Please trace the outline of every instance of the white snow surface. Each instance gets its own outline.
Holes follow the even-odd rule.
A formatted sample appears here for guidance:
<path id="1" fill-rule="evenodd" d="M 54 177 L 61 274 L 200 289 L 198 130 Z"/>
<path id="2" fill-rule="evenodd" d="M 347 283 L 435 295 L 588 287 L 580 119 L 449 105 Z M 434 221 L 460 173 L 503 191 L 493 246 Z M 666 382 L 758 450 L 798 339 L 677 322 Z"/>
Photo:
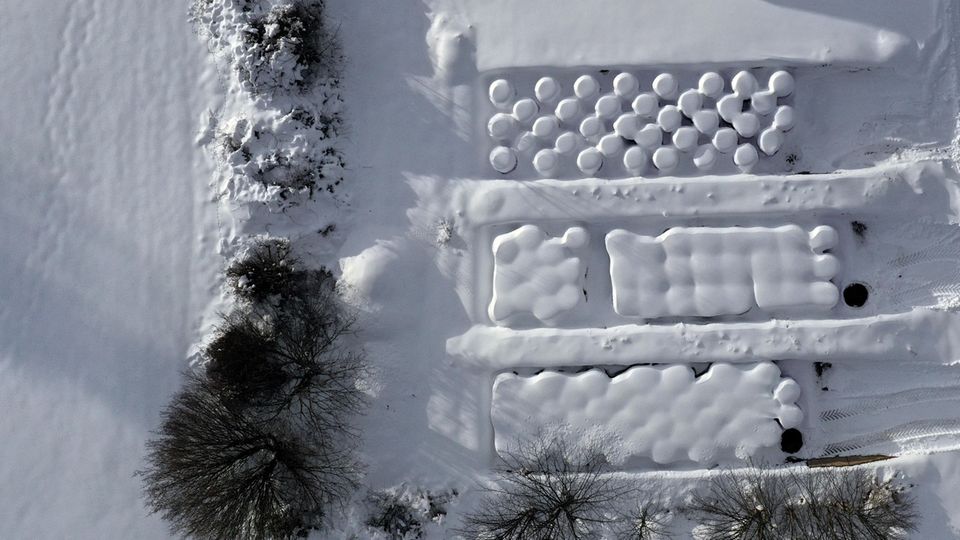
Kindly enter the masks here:
<path id="1" fill-rule="evenodd" d="M 957 188 L 960 10 L 950 0 L 886 1 L 653 0 L 639 8 L 633 0 L 427 0 L 420 2 L 329 0 L 329 10 L 348 57 L 342 91 L 346 107 L 344 186 L 335 200 L 286 211 L 258 203 L 271 195 L 236 181 L 241 168 L 211 170 L 196 142 L 227 135 L 246 142 L 262 127 L 276 135 L 255 150 L 266 159 L 273 142 L 303 158 L 328 148 L 306 143 L 281 110 L 262 111 L 216 87 L 216 75 L 186 18 L 186 2 L 6 1 L 0 28 L 0 88 L 4 101 L 3 250 L 0 292 L 0 440 L 0 538 L 167 538 L 166 526 L 144 509 L 133 472 L 142 466 L 143 444 L 179 378 L 215 291 L 220 258 L 251 232 L 289 235 L 312 262 L 339 268 L 343 285 L 361 313 L 362 337 L 374 369 L 370 411 L 361 421 L 370 488 L 458 489 L 446 524 L 431 524 L 431 538 L 446 538 L 497 461 L 491 410 L 494 380 L 513 371 L 641 368 L 661 371 L 771 362 L 800 388 L 802 459 L 836 452 L 903 454 L 878 466 L 912 484 L 923 514 L 918 540 L 960 536 L 960 414 L 960 317 L 956 309 L 960 295 L 960 192 Z M 843 305 L 776 315 L 757 309 L 709 318 L 676 317 L 644 324 L 617 316 L 602 239 L 616 228 L 654 239 L 670 228 L 775 228 L 787 224 L 835 229 L 838 270 L 829 281 L 840 289 L 854 281 L 866 284 L 871 298 L 861 309 Z M 549 324 L 532 317 L 497 327 L 488 312 L 494 293 L 494 239 L 527 225 L 553 240 L 578 227 L 593 240 L 582 252 L 584 301 Z M 791 130 L 755 131 L 750 117 L 713 129 L 713 117 L 688 118 L 698 90 L 702 108 L 714 107 L 716 79 L 695 80 L 705 72 L 721 73 L 727 87 L 742 70 L 768 74 L 785 69 L 795 80 L 794 92 L 763 120 Z M 608 136 L 616 132 L 615 103 L 641 87 L 657 96 L 637 105 L 675 132 L 651 153 Z M 557 125 L 525 104 L 502 110 L 554 145 L 527 137 L 491 163 L 491 92 L 497 103 L 520 98 L 580 101 L 550 108 Z M 622 473 L 677 495 L 702 483 L 707 474 L 698 464 L 674 465 L 625 461 Z M 565 119 L 581 113 L 579 102 L 593 105 L 586 132 L 601 136 L 586 154 Z M 648 179 L 602 166 L 610 155 L 623 170 L 661 165 L 664 172 Z M 772 104 L 757 89 L 746 106 L 765 112 Z M 776 465 L 786 457 L 775 447 L 760 451 Z M 230 114 L 210 123 L 207 107 Z M 214 194 L 232 198 L 218 207 L 208 202 Z M 575 83 L 584 74 L 603 84 Z M 832 365 L 817 375 L 814 361 Z M 742 96 L 753 86 L 741 77 Z"/>
<path id="2" fill-rule="evenodd" d="M 549 65 L 560 66 L 603 65 L 665 65 L 685 63 L 761 62 L 782 61 L 817 64 L 875 64 L 916 57 L 942 27 L 942 0 L 921 0 L 911 3 L 909 9 L 897 2 L 873 2 L 866 0 L 838 3 L 827 0 L 801 0 L 790 2 L 755 0 L 734 0 L 718 3 L 690 0 L 657 0 L 640 6 L 631 1 L 608 1 L 599 6 L 574 0 L 530 0 L 519 10 L 511 0 L 495 0 L 463 3 L 457 0 L 434 0 L 429 3 L 443 10 L 449 10 L 476 27 L 476 59 L 480 70 Z"/>
<path id="3" fill-rule="evenodd" d="M 497 458 L 492 420 L 493 382 L 504 373 L 588 369 L 616 370 L 639 364 L 749 364 L 772 361 L 801 387 L 803 458 L 822 455 L 826 448 L 851 447 L 854 454 L 881 451 L 911 455 L 880 466 L 904 470 L 928 509 L 918 538 L 954 538 L 960 512 L 946 485 L 956 477 L 954 450 L 960 448 L 960 424 L 950 408 L 914 406 L 871 412 L 862 423 L 820 420 L 820 402 L 919 391 L 955 377 L 952 364 L 960 355 L 960 320 L 950 309 L 960 256 L 948 247 L 958 238 L 957 138 L 957 7 L 943 0 L 903 3 L 738 0 L 716 4 L 699 0 L 635 2 L 427 0 L 421 12 L 397 3 L 333 1 L 350 63 L 343 90 L 352 131 L 345 146 L 356 216 L 340 247 L 342 279 L 364 311 L 367 347 L 380 372 L 372 411 L 364 420 L 370 484 L 380 489 L 406 482 L 435 487 L 466 486 L 461 511 L 475 501 L 474 481 L 487 478 Z M 837 272 L 827 280 L 839 289 L 856 280 L 868 284 L 871 299 L 861 309 L 837 304 L 774 315 L 758 308 L 711 318 L 675 317 L 640 324 L 616 314 L 603 238 L 616 228 L 654 239 L 671 228 L 774 228 L 793 223 L 807 232 L 824 225 L 836 231 Z M 665 110 L 664 125 L 699 129 L 682 111 L 695 105 L 685 91 L 700 87 L 698 77 L 708 72 L 720 73 L 727 93 L 734 74 L 757 69 L 764 84 L 775 70 L 791 72 L 795 90 L 765 120 L 790 128 L 743 137 L 717 115 L 718 144 L 727 154 L 697 148 L 688 151 L 689 135 L 658 139 L 663 147 L 650 152 L 603 136 L 615 133 L 619 117 L 636 109 L 620 97 L 636 90 L 655 94 L 640 112 Z M 584 300 L 549 323 L 532 316 L 492 322 L 496 239 L 528 225 L 557 240 L 572 228 L 584 228 L 592 242 L 577 254 L 583 269 Z M 625 473 L 675 494 L 701 481 L 705 471 L 641 461 L 624 467 Z M 703 87 L 701 108 L 714 108 L 717 91 L 709 79 Z M 833 363 L 823 380 L 816 379 L 813 362 Z M 623 162 L 642 164 L 650 174 L 627 174 Z M 751 96 L 746 108 L 769 109 L 769 101 Z M 774 464 L 786 458 L 778 448 L 767 449 Z M 660 161 L 670 172 L 651 171 L 656 150 Z M 598 140 L 584 149 L 582 127 Z M 712 119 L 701 116 L 698 126 L 712 132 Z M 745 174 L 725 160 L 752 166 Z M 490 131 L 509 137 L 493 145 Z"/>
<path id="4" fill-rule="evenodd" d="M 0 96 L 6 104 L 0 129 L 4 150 L 0 165 L 2 227 L 0 231 L 0 407 L 0 537 L 7 539 L 169 538 L 166 525 L 143 506 L 138 471 L 149 432 L 157 425 L 160 410 L 176 387 L 212 292 L 221 258 L 215 252 L 216 216 L 207 185 L 211 171 L 194 139 L 205 108 L 209 105 L 217 81 L 187 19 L 187 2 L 35 1 L 4 1 L 0 29 Z"/>
<path id="5" fill-rule="evenodd" d="M 759 450 L 778 446 L 782 430 L 799 426 L 804 413 L 794 404 L 800 394 L 800 387 L 794 380 L 780 377 L 780 370 L 770 362 L 741 365 L 716 363 L 698 378 L 688 366 L 677 365 L 665 367 L 635 366 L 611 378 L 600 368 L 577 374 L 546 371 L 527 377 L 506 373 L 498 375 L 493 385 L 492 416 L 497 452 L 507 455 L 531 444 L 546 433 L 560 432 L 572 449 L 589 441 L 587 448 L 597 448 L 613 463 L 622 465 L 629 460 L 648 459 L 658 464 L 690 462 L 705 466 L 756 458 Z"/>

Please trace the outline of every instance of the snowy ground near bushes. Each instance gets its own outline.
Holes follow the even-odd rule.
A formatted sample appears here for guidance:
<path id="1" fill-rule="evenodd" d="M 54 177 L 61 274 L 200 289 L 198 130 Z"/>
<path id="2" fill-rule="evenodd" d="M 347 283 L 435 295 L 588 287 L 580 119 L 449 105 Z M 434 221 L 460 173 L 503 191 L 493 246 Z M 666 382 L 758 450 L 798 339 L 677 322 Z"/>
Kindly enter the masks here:
<path id="1" fill-rule="evenodd" d="M 0 25 L 0 91 L 7 101 L 3 123 L 0 313 L 0 538 L 165 538 L 166 527 L 142 506 L 135 477 L 147 436 L 219 301 L 217 273 L 243 234 L 266 232 L 287 236 L 315 262 L 337 267 L 363 315 L 364 338 L 376 371 L 371 412 L 361 420 L 370 489 L 407 489 L 422 506 L 422 490 L 461 493 L 447 504 L 449 526 L 472 504 L 496 457 L 490 412 L 494 378 L 503 373 L 594 366 L 614 373 L 634 363 L 777 362 L 782 375 L 798 382 L 806 445 L 799 456 L 868 452 L 904 454 L 880 467 L 914 485 L 924 517 L 918 540 L 960 537 L 960 368 L 960 274 L 957 119 L 959 11 L 950 1 L 886 2 L 658 0 L 638 8 L 634 1 L 610 0 L 598 8 L 578 0 L 328 0 L 348 60 L 344 79 L 346 180 L 337 197 L 281 213 L 232 199 L 200 146 L 212 137 L 207 109 L 236 112 L 247 106 L 224 98 L 213 63 L 188 22 L 186 1 L 153 5 L 85 0 L 68 3 L 7 1 Z M 762 159 L 754 176 L 723 169 L 708 177 L 538 180 L 531 167 L 503 180 L 490 167 L 488 84 L 503 77 L 533 96 L 533 83 L 544 74 L 565 81 L 603 69 L 648 75 L 722 70 L 727 75 L 752 68 L 792 70 L 797 121 L 777 155 Z M 776 227 L 791 224 L 810 230 L 823 224 L 837 230 L 835 284 L 864 281 L 872 292 L 868 305 L 770 314 L 758 308 L 713 318 L 626 319 L 614 311 L 603 235 L 616 228 L 655 238 L 669 227 Z M 494 268 L 493 239 L 528 223 L 556 237 L 574 226 L 589 232 L 582 285 L 586 298 L 561 317 L 491 320 Z M 702 482 L 704 470 L 648 465 L 623 472 L 678 495 Z M 364 507 L 347 510 L 342 528 L 364 539 Z M 430 537 L 444 538 L 443 526 L 429 525 Z M 818 377 L 812 362 L 833 364 Z"/>

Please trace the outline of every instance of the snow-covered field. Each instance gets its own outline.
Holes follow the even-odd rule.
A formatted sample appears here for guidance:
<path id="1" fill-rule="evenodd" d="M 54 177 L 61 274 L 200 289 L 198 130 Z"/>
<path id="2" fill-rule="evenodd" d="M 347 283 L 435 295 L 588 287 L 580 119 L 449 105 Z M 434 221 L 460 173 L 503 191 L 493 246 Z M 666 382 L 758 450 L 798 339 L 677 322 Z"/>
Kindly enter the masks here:
<path id="1" fill-rule="evenodd" d="M 202 114 L 216 95 L 216 75 L 208 68 L 205 52 L 185 19 L 187 2 L 46 1 L 4 2 L 0 28 L 0 93 L 7 104 L 0 127 L 4 148 L 0 162 L 2 201 L 0 320 L 0 466 L 0 538 L 166 538 L 166 525 L 147 512 L 140 498 L 140 481 L 132 476 L 141 465 L 144 443 L 170 393 L 176 390 L 189 348 L 199 337 L 198 325 L 212 296 L 221 261 L 215 250 L 216 213 L 207 184 L 211 171 L 194 140 Z"/>
<path id="2" fill-rule="evenodd" d="M 42 1 L 8 2 L 0 26 L 0 91 L 5 99 L 0 294 L 0 538 L 164 538 L 170 534 L 139 498 L 143 446 L 213 312 L 224 307 L 217 274 L 245 234 L 269 233 L 291 237 L 299 252 L 335 269 L 361 316 L 362 339 L 374 369 L 369 413 L 361 420 L 368 487 L 455 492 L 444 524 L 427 528 L 432 538 L 449 537 L 503 451 L 542 428 L 557 427 L 572 439 L 601 440 L 612 463 L 625 475 L 675 494 L 699 483 L 715 465 L 784 464 L 780 433 L 796 427 L 805 441 L 795 458 L 872 454 L 897 455 L 878 466 L 912 484 L 923 516 L 916 539 L 960 538 L 960 211 L 958 159 L 960 12 L 954 2 L 680 0 L 584 2 L 580 0 L 328 0 L 328 13 L 348 59 L 344 75 L 343 186 L 283 211 L 257 204 L 261 193 L 229 176 L 244 167 L 211 150 L 222 134 L 246 141 L 271 128 L 276 136 L 256 147 L 257 159 L 289 144 L 302 156 L 320 149 L 289 117 L 239 97 L 187 19 L 187 2 Z M 358 508 L 337 525 L 365 539 Z"/>
<path id="3" fill-rule="evenodd" d="M 948 2 L 891 3 L 769 2 L 604 2 L 458 2 L 437 0 L 418 6 L 385 2 L 334 2 L 350 61 L 345 90 L 352 128 L 346 148 L 358 222 L 343 241 L 341 269 L 370 311 L 369 347 L 383 372 L 379 397 L 365 422 L 371 485 L 409 484 L 461 488 L 495 464 L 496 449 L 538 426 L 559 423 L 582 436 L 609 429 L 633 446 L 612 449 L 628 470 L 648 480 L 673 477 L 675 486 L 698 478 L 697 469 L 661 456 L 686 455 L 687 447 L 641 436 L 646 421 L 663 426 L 672 413 L 693 424 L 696 413 L 627 406 L 625 367 L 637 364 L 707 363 L 720 361 L 752 366 L 772 360 L 798 387 L 804 445 L 797 457 L 883 453 L 904 455 L 885 469 L 904 471 L 917 488 L 925 518 L 916 538 L 953 538 L 960 529 L 954 449 L 960 448 L 960 407 L 956 303 L 957 133 L 956 8 Z M 860 308 L 845 304 L 842 291 L 852 283 L 865 283 L 870 299 Z M 778 436 L 768 442 L 766 462 L 783 463 Z M 731 142 L 712 125 L 714 109 L 729 127 Z M 782 69 L 792 74 L 789 93 L 780 86 Z"/>

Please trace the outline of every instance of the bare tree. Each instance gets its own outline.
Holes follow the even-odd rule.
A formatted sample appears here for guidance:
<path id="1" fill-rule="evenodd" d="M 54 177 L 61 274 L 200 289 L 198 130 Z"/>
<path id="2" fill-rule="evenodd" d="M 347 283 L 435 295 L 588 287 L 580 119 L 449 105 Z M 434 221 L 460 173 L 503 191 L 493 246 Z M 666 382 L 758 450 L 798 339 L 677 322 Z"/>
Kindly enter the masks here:
<path id="1" fill-rule="evenodd" d="M 561 440 L 540 438 L 528 443 L 520 443 L 516 451 L 505 454 L 496 486 L 488 489 L 475 512 L 466 516 L 463 533 L 470 537 L 489 540 L 572 540 L 592 537 L 616 519 L 610 511 L 621 499 L 632 491 L 623 483 L 606 473 L 606 462 L 599 453 L 590 449 L 574 450 Z"/>
<path id="2" fill-rule="evenodd" d="M 744 473 L 725 472 L 713 477 L 708 492 L 695 494 L 692 506 L 702 517 L 702 533 L 707 540 L 784 540 L 781 525 L 784 521 L 788 505 L 789 493 L 785 479 L 779 475 L 765 473 L 756 468 Z"/>
<path id="3" fill-rule="evenodd" d="M 825 540 L 895 540 L 914 530 L 918 518 L 912 498 L 889 481 L 881 482 L 872 474 L 863 469 L 852 468 L 836 470 L 783 474 L 752 469 L 745 473 L 726 472 L 714 477 L 707 493 L 694 496 L 692 509 L 700 515 L 702 535 L 708 540 L 805 540 L 814 538 Z"/>
<path id="4" fill-rule="evenodd" d="M 293 418 L 306 430 L 336 433 L 348 438 L 355 436 L 351 421 L 363 408 L 366 399 L 356 384 L 368 373 L 363 354 L 352 343 L 355 317 L 342 303 L 336 291 L 334 278 L 324 271 L 298 271 L 280 304 L 247 305 L 226 317 L 205 352 L 208 374 L 221 393 L 232 401 L 257 408 L 268 422 L 281 415 Z"/>
<path id="5" fill-rule="evenodd" d="M 147 502 L 168 521 L 175 532 L 197 538 L 222 539 L 249 538 L 290 538 L 307 528 L 319 525 L 329 504 L 343 502 L 356 485 L 357 465 L 348 451 L 322 436 L 306 437 L 281 421 L 268 425 L 230 407 L 218 395 L 205 378 L 193 377 L 163 413 L 163 422 L 156 438 L 148 443 L 147 469 L 140 473 L 145 479 Z"/>
<path id="6" fill-rule="evenodd" d="M 915 502 L 910 494 L 890 481 L 880 481 L 875 474 L 859 468 L 793 475 L 794 482 L 798 489 L 800 502 L 805 505 L 807 518 L 801 533 L 829 540 L 841 540 L 852 538 L 867 540 L 894 540 L 903 538 L 911 531 L 915 530 L 919 516 L 915 508 Z"/>
<path id="7" fill-rule="evenodd" d="M 359 437 L 350 420 L 362 411 L 365 399 L 357 385 L 365 370 L 364 356 L 349 340 L 354 320 L 339 302 L 333 279 L 328 273 L 301 271 L 281 302 L 246 303 L 226 317 L 205 352 L 205 371 L 188 377 L 188 383 L 166 410 L 157 437 L 148 443 L 147 469 L 142 472 L 149 505 L 171 523 L 174 531 L 197 538 L 286 538 L 322 523 L 325 510 L 332 504 L 343 503 L 355 487 L 360 468 L 353 455 Z"/>

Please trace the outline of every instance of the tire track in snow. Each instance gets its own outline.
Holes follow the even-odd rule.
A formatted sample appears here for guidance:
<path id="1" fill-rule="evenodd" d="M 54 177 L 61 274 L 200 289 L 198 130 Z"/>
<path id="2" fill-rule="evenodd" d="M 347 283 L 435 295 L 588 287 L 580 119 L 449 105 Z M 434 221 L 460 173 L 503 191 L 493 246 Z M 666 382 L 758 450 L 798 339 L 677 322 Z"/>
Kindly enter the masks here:
<path id="1" fill-rule="evenodd" d="M 940 450 L 960 446 L 960 419 L 933 419 L 905 423 L 882 431 L 861 435 L 837 442 L 827 444 L 824 448 L 823 455 L 830 456 L 854 452 L 859 452 L 885 444 L 891 444 L 901 447 L 907 444 L 923 440 L 927 443 L 922 446 L 925 451 Z M 945 444 L 940 447 L 930 444 L 930 440 L 937 437 L 953 437 L 953 444 Z"/>
<path id="2" fill-rule="evenodd" d="M 820 420 L 827 422 L 833 422 L 866 414 L 873 414 L 897 408 L 921 404 L 956 400 L 960 400 L 960 387 L 951 386 L 938 388 L 932 387 L 912 389 L 884 395 L 842 397 L 838 401 L 853 402 L 851 405 L 836 407 L 824 410 L 820 414 Z"/>
<path id="3" fill-rule="evenodd" d="M 922 248 L 895 258 L 888 262 L 893 268 L 906 268 L 917 264 L 946 261 L 960 261 L 960 232 L 955 225 L 944 225 L 920 224 L 920 231 L 925 239 L 938 239 Z"/>
<path id="4" fill-rule="evenodd" d="M 887 261 L 887 266 L 905 280 L 893 283 L 888 297 L 891 304 L 898 308 L 929 307 L 947 300 L 946 304 L 952 304 L 951 299 L 960 299 L 960 229 L 956 225 L 936 224 L 918 224 L 917 230 L 905 234 L 905 238 L 923 239 L 923 246 Z"/>

